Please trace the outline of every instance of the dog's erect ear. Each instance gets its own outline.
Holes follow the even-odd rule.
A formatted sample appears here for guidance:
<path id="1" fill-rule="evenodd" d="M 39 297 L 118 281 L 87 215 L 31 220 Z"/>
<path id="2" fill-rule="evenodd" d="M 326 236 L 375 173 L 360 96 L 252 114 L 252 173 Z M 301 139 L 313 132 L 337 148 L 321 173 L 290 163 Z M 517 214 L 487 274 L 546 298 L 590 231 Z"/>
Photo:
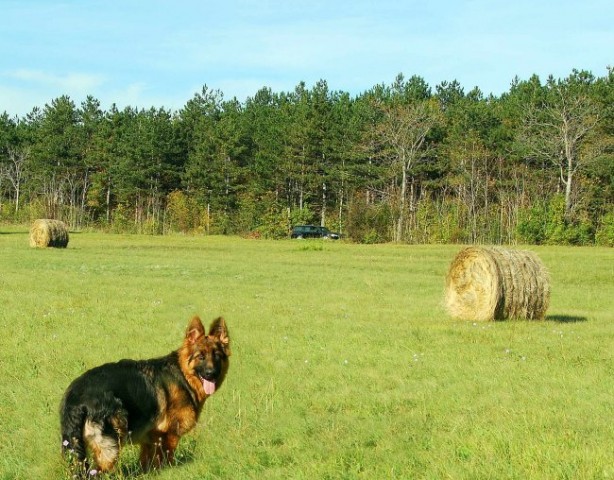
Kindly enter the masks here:
<path id="1" fill-rule="evenodd" d="M 217 317 L 211 324 L 209 328 L 209 335 L 218 338 L 223 347 L 225 352 L 228 356 L 230 355 L 229 340 L 229 336 L 228 331 L 225 320 L 221 317 Z"/>
<path id="2" fill-rule="evenodd" d="M 186 331 L 186 340 L 190 343 L 194 344 L 198 339 L 205 335 L 205 330 L 203 324 L 198 316 L 194 316 L 190 322 Z"/>

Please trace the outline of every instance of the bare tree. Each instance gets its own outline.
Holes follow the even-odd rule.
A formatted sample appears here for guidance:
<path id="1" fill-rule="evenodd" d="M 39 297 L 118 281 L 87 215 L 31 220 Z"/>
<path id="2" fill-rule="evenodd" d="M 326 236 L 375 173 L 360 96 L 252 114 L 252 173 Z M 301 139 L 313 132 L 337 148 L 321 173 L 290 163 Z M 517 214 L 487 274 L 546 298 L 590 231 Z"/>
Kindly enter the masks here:
<path id="1" fill-rule="evenodd" d="M 20 149 L 9 147 L 8 150 L 8 157 L 9 161 L 7 165 L 2 168 L 1 176 L 7 178 L 13 189 L 14 193 L 15 212 L 19 212 L 20 203 L 21 189 L 25 178 L 27 161 L 30 154 L 29 148 Z"/>
<path id="2" fill-rule="evenodd" d="M 471 130 L 464 132 L 463 138 L 457 138 L 451 147 L 446 152 L 452 164 L 450 183 L 455 189 L 459 204 L 465 206 L 467 213 L 467 221 L 470 228 L 471 243 L 478 242 L 480 234 L 486 233 L 479 230 L 480 211 L 483 217 L 487 217 L 489 201 L 489 181 L 488 162 L 490 154 L 477 132 Z"/>
<path id="3" fill-rule="evenodd" d="M 376 136 L 381 150 L 379 154 L 382 159 L 390 163 L 394 177 L 400 177 L 397 196 L 398 214 L 394 231 L 394 240 L 398 242 L 402 240 L 406 220 L 407 210 L 408 190 L 413 185 L 412 170 L 416 163 L 425 156 L 428 149 L 426 141 L 427 135 L 440 119 L 440 112 L 438 103 L 433 100 L 425 100 L 412 103 L 387 105 L 382 107 L 383 121 L 376 126 Z M 409 210 L 413 210 L 414 193 L 410 191 Z"/>
<path id="4" fill-rule="evenodd" d="M 576 73 L 564 81 L 549 79 L 547 85 L 548 94 L 544 103 L 529 107 L 523 119 L 523 127 L 520 131 L 520 140 L 528 148 L 529 154 L 546 159 L 558 168 L 561 182 L 564 186 L 565 198 L 565 217 L 570 220 L 573 209 L 573 192 L 576 174 L 603 153 L 605 146 L 603 139 L 598 137 L 597 132 L 601 117 L 599 106 L 590 96 L 588 86 L 591 81 L 585 74 Z"/>

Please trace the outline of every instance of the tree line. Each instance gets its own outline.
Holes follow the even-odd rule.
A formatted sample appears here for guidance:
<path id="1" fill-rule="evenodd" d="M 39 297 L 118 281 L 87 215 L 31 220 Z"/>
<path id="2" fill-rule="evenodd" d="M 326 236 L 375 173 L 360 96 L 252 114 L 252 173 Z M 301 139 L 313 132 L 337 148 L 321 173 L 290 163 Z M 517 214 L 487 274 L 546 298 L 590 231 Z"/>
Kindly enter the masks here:
<path id="1" fill-rule="evenodd" d="M 90 95 L 78 106 L 67 96 L 60 97 L 20 118 L 5 112 L 0 116 L 0 215 L 3 222 L 23 223 L 42 217 L 62 219 L 74 229 L 99 228 L 111 231 L 159 234 L 175 232 L 285 237 L 293 224 L 317 223 L 358 242 L 457 243 L 545 243 L 614 245 L 614 69 L 608 68 L 605 77 L 574 69 L 567 78 L 542 81 L 535 75 L 527 80 L 513 79 L 508 93 L 486 96 L 476 87 L 467 93 L 457 81 L 442 82 L 433 89 L 420 77 L 399 75 L 390 85 L 380 84 L 354 97 L 344 91 L 331 91 L 323 79 L 310 88 L 300 82 L 292 92 L 278 92 L 265 87 L 244 102 L 224 99 L 222 92 L 204 87 L 178 111 L 152 107 L 102 110 L 100 102 Z"/>

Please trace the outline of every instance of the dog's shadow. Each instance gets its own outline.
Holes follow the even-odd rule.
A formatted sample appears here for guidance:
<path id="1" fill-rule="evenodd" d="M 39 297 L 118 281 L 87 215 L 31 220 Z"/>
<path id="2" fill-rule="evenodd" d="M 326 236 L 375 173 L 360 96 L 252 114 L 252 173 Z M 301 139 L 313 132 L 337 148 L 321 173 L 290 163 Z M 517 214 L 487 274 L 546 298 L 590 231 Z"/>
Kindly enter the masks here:
<path id="1" fill-rule="evenodd" d="M 581 316 L 559 315 L 547 315 L 545 318 L 546 321 L 550 321 L 560 323 L 571 323 L 586 322 L 588 318 Z"/>
<path id="2" fill-rule="evenodd" d="M 195 451 L 196 442 L 190 438 L 191 441 L 184 442 L 175 453 L 175 462 L 171 465 L 164 465 L 161 470 L 151 470 L 147 472 L 143 471 L 136 455 L 138 448 L 135 446 L 125 459 L 119 461 L 114 470 L 102 478 L 110 480 L 139 479 L 151 478 L 151 474 L 170 469 L 179 468 L 185 465 L 188 465 L 194 462 L 196 456 Z M 127 450 L 131 449 L 128 446 Z"/>

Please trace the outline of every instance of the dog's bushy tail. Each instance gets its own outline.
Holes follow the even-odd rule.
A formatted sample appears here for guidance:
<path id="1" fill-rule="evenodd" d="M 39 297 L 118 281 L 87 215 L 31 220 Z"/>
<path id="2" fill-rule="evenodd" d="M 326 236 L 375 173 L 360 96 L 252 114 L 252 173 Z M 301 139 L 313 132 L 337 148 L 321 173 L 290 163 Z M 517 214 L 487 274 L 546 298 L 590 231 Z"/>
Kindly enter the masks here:
<path id="1" fill-rule="evenodd" d="M 83 405 L 76 405 L 70 406 L 63 402 L 62 403 L 60 414 L 61 422 L 62 452 L 64 456 L 83 464 L 86 459 L 86 447 L 83 436 L 83 431 L 84 425 L 87 415 L 87 408 Z"/>

